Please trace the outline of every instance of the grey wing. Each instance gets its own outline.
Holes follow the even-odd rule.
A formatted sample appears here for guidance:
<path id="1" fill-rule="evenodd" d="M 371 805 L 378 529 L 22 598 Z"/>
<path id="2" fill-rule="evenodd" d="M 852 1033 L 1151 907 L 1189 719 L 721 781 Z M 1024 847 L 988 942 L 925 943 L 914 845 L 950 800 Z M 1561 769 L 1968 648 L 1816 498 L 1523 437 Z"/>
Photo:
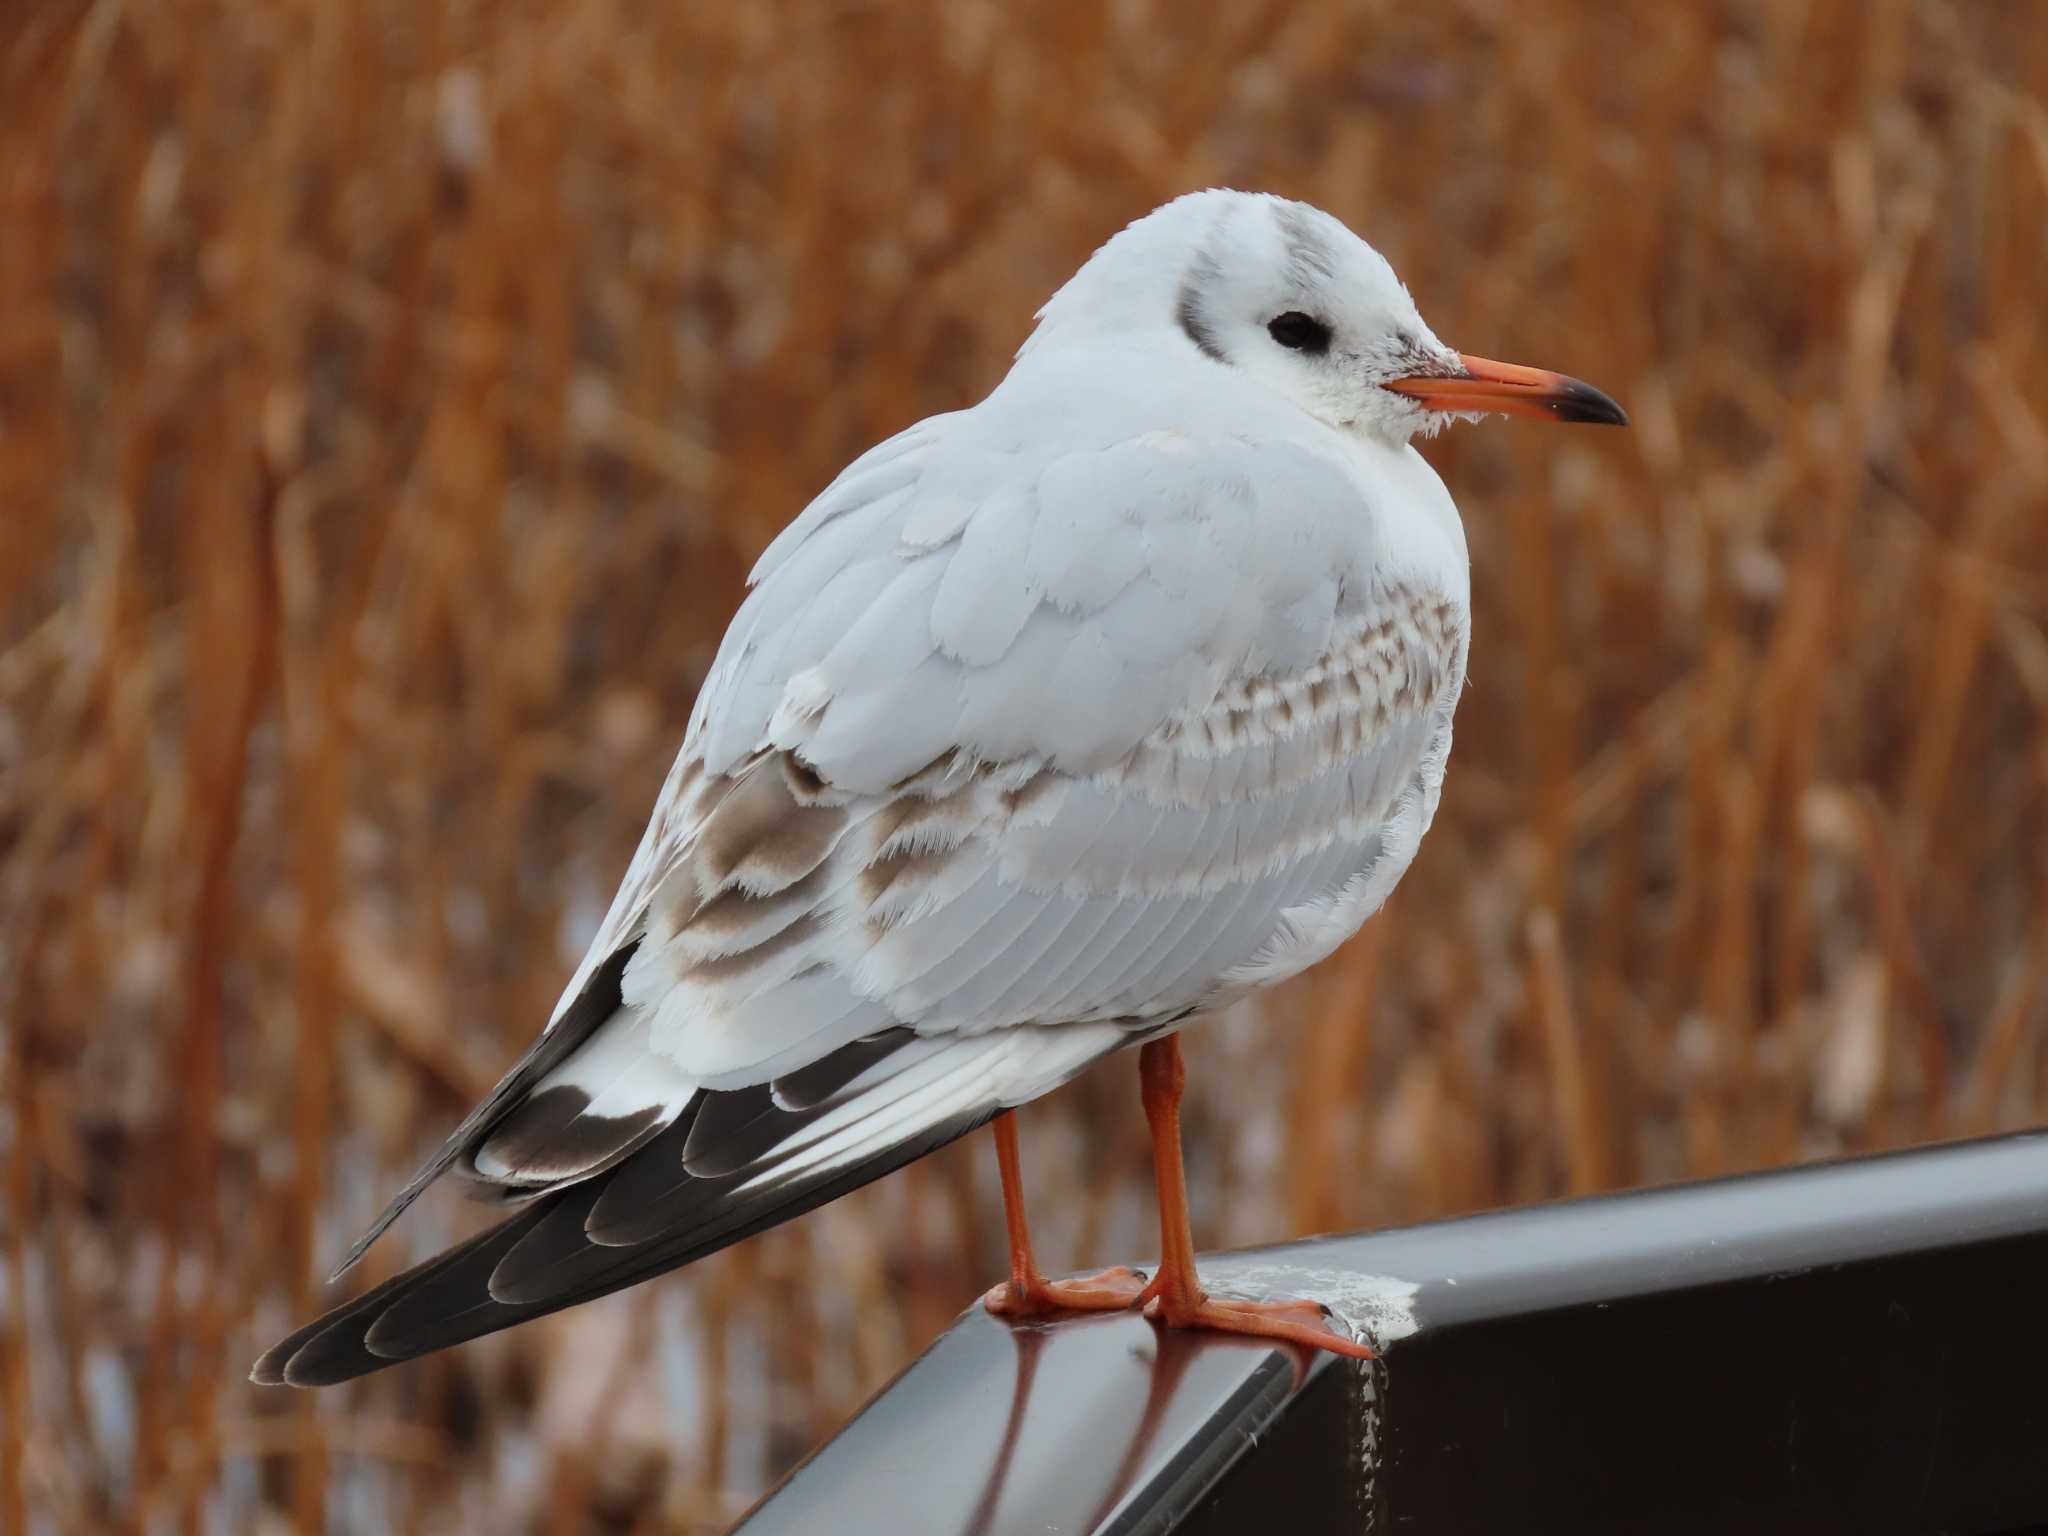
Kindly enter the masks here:
<path id="1" fill-rule="evenodd" d="M 1440 594 L 1377 583 L 1369 547 L 1311 548 L 1306 524 L 1351 488 L 1311 454 L 1238 444 L 1201 454 L 1182 441 L 1118 442 L 990 481 L 985 452 L 950 455 L 943 423 L 929 423 L 856 463 L 769 552 L 713 670 L 663 800 L 612 913 L 533 1061 L 439 1160 L 529 1206 L 509 1224 L 379 1300 L 361 1300 L 282 1344 L 264 1363 L 276 1379 L 335 1380 L 630 1283 L 817 1204 L 1053 1087 L 1128 1040 L 1306 967 L 1357 928 L 1398 880 L 1433 809 L 1465 652 L 1463 607 Z"/>

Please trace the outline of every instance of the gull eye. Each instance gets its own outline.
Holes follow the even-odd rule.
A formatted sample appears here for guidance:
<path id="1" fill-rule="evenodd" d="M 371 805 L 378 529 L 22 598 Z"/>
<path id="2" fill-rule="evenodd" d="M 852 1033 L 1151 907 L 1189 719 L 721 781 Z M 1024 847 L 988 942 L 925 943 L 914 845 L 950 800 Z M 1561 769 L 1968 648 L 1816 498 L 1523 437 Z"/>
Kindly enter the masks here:
<path id="1" fill-rule="evenodd" d="M 1290 311 L 1277 316 L 1269 322 L 1267 329 L 1274 341 L 1284 347 L 1317 355 L 1327 352 L 1332 338 L 1332 330 L 1328 324 L 1302 312 Z"/>

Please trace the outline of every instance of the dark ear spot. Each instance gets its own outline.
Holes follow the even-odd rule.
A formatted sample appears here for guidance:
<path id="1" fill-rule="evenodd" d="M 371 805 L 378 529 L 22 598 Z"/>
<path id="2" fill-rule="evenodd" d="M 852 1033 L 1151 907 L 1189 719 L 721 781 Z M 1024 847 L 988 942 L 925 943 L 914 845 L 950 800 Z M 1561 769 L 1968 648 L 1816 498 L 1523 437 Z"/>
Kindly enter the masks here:
<path id="1" fill-rule="evenodd" d="M 1200 290 L 1191 279 L 1182 286 L 1178 297 L 1176 316 L 1181 329 L 1205 356 L 1217 361 L 1224 361 L 1225 357 L 1202 311 Z"/>

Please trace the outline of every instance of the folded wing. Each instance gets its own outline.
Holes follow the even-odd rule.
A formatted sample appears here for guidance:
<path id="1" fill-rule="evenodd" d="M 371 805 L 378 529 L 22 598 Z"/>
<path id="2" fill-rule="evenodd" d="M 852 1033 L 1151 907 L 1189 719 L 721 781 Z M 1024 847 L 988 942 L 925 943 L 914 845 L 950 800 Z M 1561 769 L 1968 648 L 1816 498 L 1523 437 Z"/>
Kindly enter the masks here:
<path id="1" fill-rule="evenodd" d="M 1400 875 L 1432 810 L 1464 657 L 1463 600 L 1380 581 L 1363 533 L 1328 548 L 1329 499 L 1359 495 L 1339 470 L 1302 449 L 1227 441 L 1205 452 L 1165 435 L 1118 439 L 1035 466 L 991 452 L 940 417 L 859 460 L 769 551 L 705 686 L 674 772 L 599 937 L 540 1041 L 379 1219 L 357 1253 L 429 1182 L 451 1168 L 522 1208 L 500 1227 L 362 1295 L 266 1353 L 257 1378 L 311 1384 L 342 1379 L 628 1285 L 818 1205 L 1063 1082 L 1103 1053 L 1305 966 L 1362 922 Z"/>

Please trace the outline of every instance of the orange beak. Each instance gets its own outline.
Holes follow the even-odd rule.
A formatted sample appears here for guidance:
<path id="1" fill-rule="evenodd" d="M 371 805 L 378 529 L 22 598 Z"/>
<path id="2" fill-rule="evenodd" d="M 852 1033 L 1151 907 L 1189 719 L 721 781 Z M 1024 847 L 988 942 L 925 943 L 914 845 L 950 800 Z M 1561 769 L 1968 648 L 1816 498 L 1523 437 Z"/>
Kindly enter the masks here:
<path id="1" fill-rule="evenodd" d="M 1627 416 L 1618 403 L 1597 388 L 1563 374 L 1460 354 L 1463 375 L 1417 375 L 1389 381 L 1382 387 L 1414 399 L 1429 408 L 1449 412 L 1486 412 L 1538 416 L 1562 422 L 1627 425 Z"/>

